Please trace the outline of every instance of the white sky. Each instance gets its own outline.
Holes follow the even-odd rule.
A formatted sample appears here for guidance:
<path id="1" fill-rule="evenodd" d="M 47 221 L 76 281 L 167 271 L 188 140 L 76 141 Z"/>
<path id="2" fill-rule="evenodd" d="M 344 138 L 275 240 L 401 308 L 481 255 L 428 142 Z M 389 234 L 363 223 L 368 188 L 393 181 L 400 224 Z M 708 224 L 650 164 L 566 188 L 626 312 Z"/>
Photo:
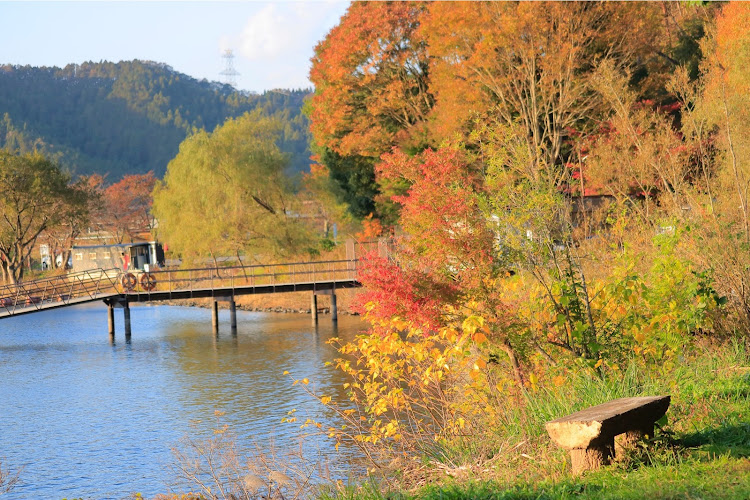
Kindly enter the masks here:
<path id="1" fill-rule="evenodd" d="M 240 73 L 236 78 L 238 89 L 260 92 L 276 88 L 303 88 L 312 86 L 307 77 L 315 45 L 337 24 L 350 2 L 342 1 L 271 2 L 257 1 L 130 1 L 100 2 L 96 1 L 12 2 L 0 0 L 0 64 L 63 67 L 70 63 L 131 60 L 138 59 L 166 63 L 178 71 L 198 79 L 225 81 L 220 72 L 226 67 L 222 54 L 226 48 L 234 51 L 234 69 Z"/>

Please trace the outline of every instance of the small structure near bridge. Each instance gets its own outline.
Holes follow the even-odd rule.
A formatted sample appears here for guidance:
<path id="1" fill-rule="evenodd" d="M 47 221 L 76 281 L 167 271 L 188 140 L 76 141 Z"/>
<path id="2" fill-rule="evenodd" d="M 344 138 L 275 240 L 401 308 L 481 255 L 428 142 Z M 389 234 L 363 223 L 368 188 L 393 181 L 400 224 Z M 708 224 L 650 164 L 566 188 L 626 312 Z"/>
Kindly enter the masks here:
<path id="1" fill-rule="evenodd" d="M 618 442 L 618 449 L 622 449 L 645 437 L 653 437 L 655 422 L 665 414 L 670 404 L 670 395 L 661 396 L 621 398 L 574 413 L 547 423 L 545 428 L 554 442 L 561 447 L 570 450 L 573 474 L 579 474 L 584 471 L 598 468 L 609 463 L 615 456 L 615 436 L 624 435 Z"/>
<path id="2" fill-rule="evenodd" d="M 164 267 L 165 257 L 163 248 L 160 243 L 153 241 L 152 242 L 130 243 L 99 245 L 73 246 L 71 250 L 72 256 L 72 272 L 78 272 L 99 269 L 117 268 L 126 271 L 134 271 L 145 272 Z"/>

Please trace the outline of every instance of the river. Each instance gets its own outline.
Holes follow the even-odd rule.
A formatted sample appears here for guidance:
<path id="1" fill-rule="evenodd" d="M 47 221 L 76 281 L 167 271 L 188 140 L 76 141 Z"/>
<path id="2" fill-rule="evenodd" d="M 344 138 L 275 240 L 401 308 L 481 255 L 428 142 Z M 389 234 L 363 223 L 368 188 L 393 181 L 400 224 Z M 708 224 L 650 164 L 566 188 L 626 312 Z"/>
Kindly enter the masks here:
<path id="1" fill-rule="evenodd" d="M 176 462 L 171 450 L 187 436 L 198 439 L 211 437 L 216 426 L 226 424 L 240 446 L 281 450 L 296 447 L 303 432 L 298 425 L 280 422 L 287 412 L 295 408 L 300 417 L 328 418 L 323 408 L 282 373 L 288 370 L 295 379 L 307 377 L 324 393 L 343 400 L 341 375 L 323 364 L 335 358 L 335 350 L 325 342 L 333 336 L 351 338 L 365 327 L 358 317 L 340 316 L 337 328 L 325 314 L 315 328 L 307 315 L 237 312 L 238 328 L 235 336 L 230 332 L 228 311 L 221 311 L 219 336 L 213 335 L 209 309 L 168 306 L 131 306 L 132 336 L 125 341 L 121 310 L 117 309 L 115 340 L 107 334 L 107 308 L 102 304 L 60 309 L 0 320 L 0 458 L 4 469 L 20 470 L 20 481 L 6 498 L 10 500 L 79 498 L 92 499 L 120 499 L 138 491 L 148 498 L 158 493 L 190 491 L 191 485 L 177 482 L 171 468 Z M 307 438 L 307 442 L 339 465 L 345 465 L 347 457 L 338 455 L 325 437 Z M 224 413 L 217 423 L 216 411 Z"/>

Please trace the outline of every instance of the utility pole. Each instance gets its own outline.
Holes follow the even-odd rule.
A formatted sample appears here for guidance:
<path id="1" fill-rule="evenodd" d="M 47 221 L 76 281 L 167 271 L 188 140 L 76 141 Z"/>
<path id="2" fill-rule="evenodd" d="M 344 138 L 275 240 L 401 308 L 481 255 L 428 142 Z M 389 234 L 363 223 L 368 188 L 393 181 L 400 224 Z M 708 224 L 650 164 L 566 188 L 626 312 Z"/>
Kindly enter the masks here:
<path id="1" fill-rule="evenodd" d="M 234 68 L 234 55 L 232 49 L 226 49 L 221 57 L 224 59 L 224 70 L 219 73 L 224 77 L 224 82 L 229 85 L 236 88 L 236 77 L 241 74 Z"/>

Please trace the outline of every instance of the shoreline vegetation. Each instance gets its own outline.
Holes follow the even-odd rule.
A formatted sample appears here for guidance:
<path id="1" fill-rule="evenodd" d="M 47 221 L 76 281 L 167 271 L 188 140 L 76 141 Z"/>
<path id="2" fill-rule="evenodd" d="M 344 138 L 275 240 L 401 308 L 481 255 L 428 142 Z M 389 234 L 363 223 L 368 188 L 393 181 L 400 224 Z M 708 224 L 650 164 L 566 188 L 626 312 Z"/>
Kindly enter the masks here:
<path id="1" fill-rule="evenodd" d="M 175 456 L 179 467 L 191 466 L 190 479 L 202 478 L 194 493 L 156 495 L 152 500 L 187 500 L 283 498 L 436 500 L 441 499 L 491 500 L 566 499 L 745 499 L 750 497 L 750 347 L 746 339 L 718 339 L 700 338 L 667 379 L 634 363 L 623 369 L 623 376 L 596 378 L 580 373 L 561 386 L 531 388 L 511 396 L 512 403 L 504 406 L 493 427 L 463 442 L 467 449 L 443 448 L 441 454 L 433 454 L 448 443 L 439 443 L 431 456 L 421 458 L 414 464 L 396 459 L 387 478 L 372 470 L 369 479 L 331 480 L 324 467 L 307 457 L 270 455 L 258 450 L 247 451 L 232 440 L 231 429 L 217 424 L 216 436 L 205 441 L 182 443 Z M 552 444 L 544 429 L 544 422 L 573 410 L 620 397 L 669 393 L 673 399 L 665 419 L 659 422 L 654 436 L 630 449 L 609 466 L 577 476 L 570 475 L 568 453 Z M 299 425 L 292 415 L 286 422 Z M 307 388 L 307 380 L 297 382 Z M 471 460 L 457 461 L 461 455 Z M 143 498 L 135 493 L 130 499 Z"/>

